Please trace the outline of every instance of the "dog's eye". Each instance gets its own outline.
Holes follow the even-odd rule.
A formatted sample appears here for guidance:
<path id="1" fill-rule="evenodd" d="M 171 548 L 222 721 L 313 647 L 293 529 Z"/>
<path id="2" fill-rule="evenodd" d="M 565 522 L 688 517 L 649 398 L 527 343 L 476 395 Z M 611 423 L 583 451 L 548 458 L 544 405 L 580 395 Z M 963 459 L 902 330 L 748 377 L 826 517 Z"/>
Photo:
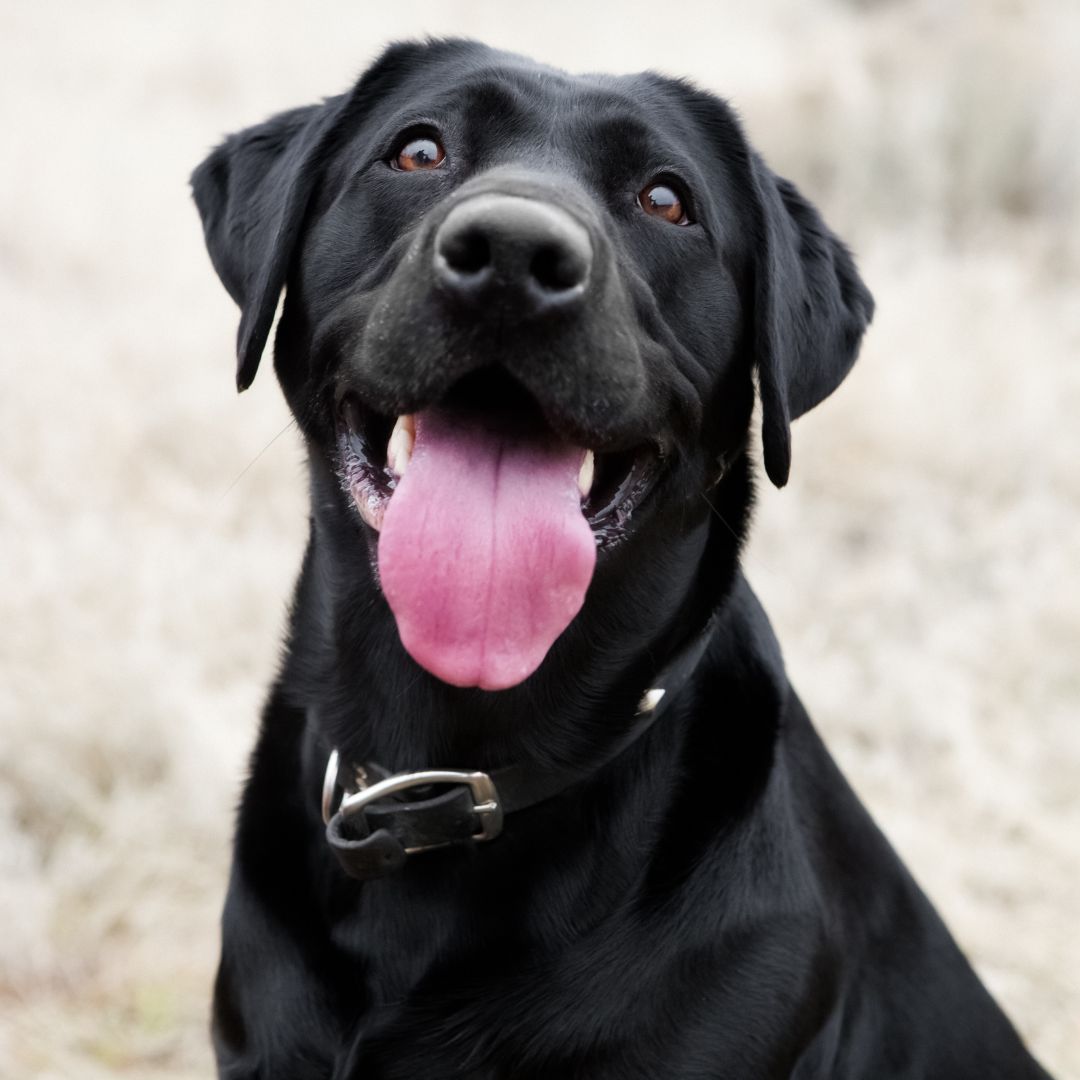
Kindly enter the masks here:
<path id="1" fill-rule="evenodd" d="M 639 193 L 638 201 L 645 212 L 676 225 L 687 225 L 691 223 L 680 197 L 668 184 L 658 183 L 648 186 Z"/>
<path id="2" fill-rule="evenodd" d="M 445 159 L 445 149 L 437 139 L 429 136 L 419 136 L 411 139 L 404 144 L 398 152 L 393 162 L 394 167 L 402 171 L 430 170 L 439 167 Z"/>

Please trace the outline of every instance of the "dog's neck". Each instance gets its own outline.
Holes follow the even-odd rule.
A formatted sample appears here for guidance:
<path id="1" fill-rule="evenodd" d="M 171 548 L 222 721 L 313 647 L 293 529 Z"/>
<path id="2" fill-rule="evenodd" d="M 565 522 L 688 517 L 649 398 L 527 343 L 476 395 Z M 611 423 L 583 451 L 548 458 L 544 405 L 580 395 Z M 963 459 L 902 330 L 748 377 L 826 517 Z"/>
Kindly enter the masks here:
<path id="1" fill-rule="evenodd" d="M 524 759 L 546 766 L 596 757 L 627 728 L 643 690 L 680 647 L 699 632 L 734 580 L 750 481 L 747 463 L 743 460 L 677 532 L 657 529 L 615 551 L 595 578 L 584 610 L 554 647 L 547 662 L 524 685 L 496 693 L 450 687 L 420 669 L 402 650 L 391 614 L 376 584 L 370 549 L 354 525 L 340 525 L 340 516 L 319 511 L 333 495 L 334 478 L 313 463 L 311 534 L 296 595 L 287 661 L 288 685 L 299 690 L 302 705 L 323 748 L 336 747 L 348 762 L 374 761 L 392 770 L 435 767 L 488 769 Z"/>

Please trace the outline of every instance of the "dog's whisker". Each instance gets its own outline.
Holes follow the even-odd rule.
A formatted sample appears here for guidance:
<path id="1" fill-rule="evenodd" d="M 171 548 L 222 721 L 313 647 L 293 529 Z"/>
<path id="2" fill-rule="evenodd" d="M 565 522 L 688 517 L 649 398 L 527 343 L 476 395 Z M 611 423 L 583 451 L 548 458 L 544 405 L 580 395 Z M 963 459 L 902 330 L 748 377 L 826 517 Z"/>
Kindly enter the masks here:
<path id="1" fill-rule="evenodd" d="M 741 543 L 742 538 L 738 531 L 732 527 L 709 498 L 707 494 L 702 491 L 701 495 L 713 514 L 736 541 Z"/>
<path id="2" fill-rule="evenodd" d="M 266 444 L 233 480 L 221 494 L 219 498 L 222 500 L 226 498 L 269 449 L 291 428 L 297 427 L 296 419 L 291 419 L 282 429 L 269 440 Z"/>

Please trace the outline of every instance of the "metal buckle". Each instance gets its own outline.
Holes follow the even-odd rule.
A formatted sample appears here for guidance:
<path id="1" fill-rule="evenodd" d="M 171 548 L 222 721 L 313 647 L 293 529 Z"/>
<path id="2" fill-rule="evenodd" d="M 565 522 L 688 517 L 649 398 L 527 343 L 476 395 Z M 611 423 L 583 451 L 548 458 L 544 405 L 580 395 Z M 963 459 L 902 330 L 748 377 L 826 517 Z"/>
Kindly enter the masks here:
<path id="1" fill-rule="evenodd" d="M 343 797 L 338 810 L 345 818 L 361 812 L 369 804 L 389 795 L 415 787 L 437 784 L 467 785 L 471 790 L 474 804 L 473 811 L 479 818 L 480 830 L 471 837 L 476 841 L 492 840 L 501 833 L 503 822 L 503 813 L 494 783 L 487 773 L 454 770 L 425 770 L 392 775 L 371 785 L 365 783 Z M 432 844 L 405 849 L 406 854 L 413 854 L 445 846 L 445 844 Z M 327 784 L 324 782 L 324 815 L 332 806 L 333 786 L 327 800 Z M 336 785 L 336 751 L 328 764 L 327 782 L 331 776 L 331 764 Z"/>
<path id="2" fill-rule="evenodd" d="M 334 797 L 338 787 L 340 762 L 339 753 L 335 748 L 330 754 L 324 776 L 321 801 L 321 811 L 324 824 L 328 824 L 334 812 Z M 369 779 L 367 771 L 362 766 L 354 766 L 354 786 L 344 788 L 346 792 L 353 792 L 367 789 Z"/>

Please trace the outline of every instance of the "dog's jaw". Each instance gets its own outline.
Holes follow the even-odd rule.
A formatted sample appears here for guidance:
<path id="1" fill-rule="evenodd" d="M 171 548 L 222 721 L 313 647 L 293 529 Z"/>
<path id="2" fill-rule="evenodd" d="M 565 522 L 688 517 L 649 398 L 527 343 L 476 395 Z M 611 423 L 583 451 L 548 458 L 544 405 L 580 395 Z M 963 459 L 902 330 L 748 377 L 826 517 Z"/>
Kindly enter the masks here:
<path id="1" fill-rule="evenodd" d="M 449 684 L 501 691 L 531 676 L 582 607 L 599 548 L 612 545 L 627 534 L 633 510 L 647 494 L 658 472 L 655 453 L 602 455 L 598 472 L 595 453 L 556 435 L 530 399 L 512 410 L 438 405 L 390 422 L 367 411 L 352 394 L 344 395 L 339 410 L 339 471 L 344 489 L 368 531 L 379 534 L 372 544 L 378 579 L 394 615 L 402 644 L 417 663 Z"/>

